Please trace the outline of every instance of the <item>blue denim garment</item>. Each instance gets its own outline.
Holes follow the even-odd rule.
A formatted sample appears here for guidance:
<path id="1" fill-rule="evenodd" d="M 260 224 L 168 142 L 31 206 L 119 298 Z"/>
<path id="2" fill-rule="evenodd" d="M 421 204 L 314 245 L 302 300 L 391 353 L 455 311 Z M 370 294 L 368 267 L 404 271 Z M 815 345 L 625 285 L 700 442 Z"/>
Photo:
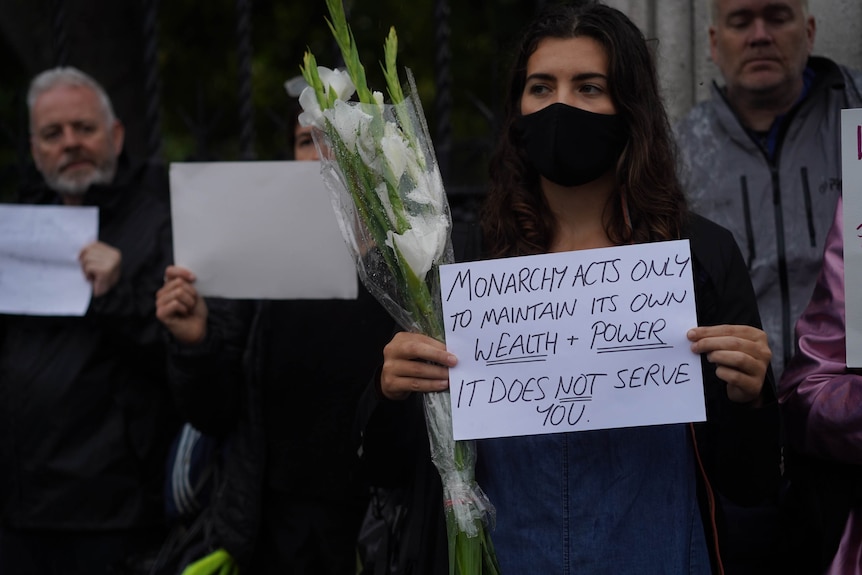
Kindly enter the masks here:
<path id="1" fill-rule="evenodd" d="M 673 575 L 710 573 L 709 559 L 696 494 L 696 463 L 687 425 L 658 426 L 482 440 L 478 442 L 477 480 L 497 509 L 496 529 L 491 533 L 503 574 L 538 573 L 545 575 L 615 574 Z"/>

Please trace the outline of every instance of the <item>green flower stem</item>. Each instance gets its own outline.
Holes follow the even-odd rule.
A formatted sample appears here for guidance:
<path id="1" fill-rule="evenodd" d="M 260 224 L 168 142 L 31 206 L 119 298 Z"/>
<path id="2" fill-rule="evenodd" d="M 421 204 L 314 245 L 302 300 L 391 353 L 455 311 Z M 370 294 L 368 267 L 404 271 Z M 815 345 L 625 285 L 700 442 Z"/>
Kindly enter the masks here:
<path id="1" fill-rule="evenodd" d="M 387 191 L 387 195 L 393 210 L 396 219 L 395 228 L 396 233 L 402 234 L 412 227 L 411 226 L 405 215 L 406 211 L 404 207 L 403 203 L 399 194 L 398 185 L 392 172 L 388 165 L 383 169 L 385 170 L 384 179 Z M 381 151 L 380 155 L 383 155 Z"/>
<path id="2" fill-rule="evenodd" d="M 443 325 L 435 301 L 427 284 L 414 273 L 409 267 L 405 266 L 406 292 L 414 298 L 418 314 L 417 320 L 423 323 L 423 330 L 425 334 L 442 342 L 445 341 Z M 399 261 L 403 261 L 399 253 Z"/>
<path id="3" fill-rule="evenodd" d="M 387 161 L 381 161 L 381 167 L 386 185 L 387 189 L 387 195 L 396 219 L 394 231 L 399 234 L 402 234 L 411 227 L 405 215 L 406 211 L 401 198 L 398 192 L 399 183 L 396 179 Z M 385 121 L 379 106 L 375 104 L 368 106 L 364 106 L 363 110 L 369 112 L 372 117 L 371 126 L 371 131 L 372 139 L 375 143 L 380 141 L 383 137 Z M 380 158 L 385 158 L 385 155 L 378 146 L 376 150 L 377 154 Z"/>
<path id="4" fill-rule="evenodd" d="M 398 41 L 396 32 L 394 27 L 390 27 L 389 33 L 384 43 L 384 57 L 383 72 L 392 104 L 397 105 L 402 103 L 405 99 L 398 74 L 396 65 Z"/>
<path id="5" fill-rule="evenodd" d="M 483 564 L 486 570 L 485 573 L 488 575 L 499 575 L 500 569 L 492 541 L 486 529 L 480 529 L 481 544 L 483 553 Z"/>
<path id="6" fill-rule="evenodd" d="M 381 253 L 388 268 L 393 275 L 399 288 L 404 304 L 413 307 L 411 316 L 422 319 L 436 317 L 430 292 L 427 287 L 408 266 L 400 264 L 404 259 L 394 246 L 390 249 L 386 244 L 386 230 L 394 229 L 376 193 L 373 178 L 366 167 L 360 160 L 358 155 L 349 152 L 331 125 L 329 131 L 332 135 L 330 139 L 340 165 L 346 168 L 345 173 L 349 191 L 359 212 Z M 442 341 L 442 327 L 435 336 Z M 419 297 L 415 301 L 411 289 L 415 289 Z"/>
<path id="7" fill-rule="evenodd" d="M 339 164 L 343 169 L 348 189 L 359 212 L 361 217 L 384 257 L 388 255 L 389 250 L 385 249 L 386 235 L 385 231 L 392 228 L 387 214 L 375 192 L 373 182 L 367 172 L 367 168 L 362 164 L 357 155 L 348 152 L 342 140 L 337 136 L 337 132 L 332 128 L 327 131 L 331 134 L 330 139 Z M 386 261 L 388 267 L 394 272 L 401 271 L 390 256 Z M 403 275 L 399 273 L 396 278 L 399 285 L 403 283 Z"/>
<path id="8" fill-rule="evenodd" d="M 339 47 L 349 75 L 354 82 L 360 102 L 370 104 L 374 103 L 373 95 L 367 86 L 365 71 L 358 54 L 354 36 L 346 20 L 342 0 L 325 0 L 332 20 L 326 19 L 329 27 Z"/>
<path id="9" fill-rule="evenodd" d="M 395 28 L 391 26 L 389 34 L 384 43 L 384 64 L 382 65 L 384 77 L 387 85 L 387 90 L 394 105 L 398 119 L 405 137 L 408 142 L 409 147 L 415 151 L 419 160 L 421 169 L 426 169 L 424 151 L 420 148 L 417 137 L 413 129 L 413 123 L 404 104 L 405 99 L 397 69 L 396 61 L 398 41 Z"/>
<path id="10" fill-rule="evenodd" d="M 500 569 L 495 554 L 492 542 L 488 532 L 488 528 L 481 519 L 475 518 L 471 520 L 473 524 L 476 535 L 471 537 L 461 528 L 452 507 L 446 507 L 447 537 L 450 551 L 449 556 L 449 575 L 499 575 Z M 464 462 L 470 459 L 465 454 L 470 448 L 470 441 L 459 441 L 454 444 L 455 454 L 454 460 Z M 462 476 L 468 476 L 472 482 L 472 465 L 466 468 L 456 464 L 456 468 Z"/>
<path id="11" fill-rule="evenodd" d="M 325 109 L 328 105 L 325 95 L 325 89 L 320 78 L 315 56 L 310 51 L 306 51 L 303 60 L 303 64 L 300 69 L 305 80 L 313 89 L 318 103 L 321 109 Z"/>
<path id="12" fill-rule="evenodd" d="M 363 204 L 367 206 L 373 218 L 365 220 L 368 225 L 369 229 L 384 231 L 385 240 L 385 230 L 391 229 L 393 224 L 376 194 L 373 178 L 357 154 L 353 150 L 348 150 L 333 126 L 329 125 L 327 132 L 330 138 L 338 164 L 344 169 L 349 189 L 354 199 L 360 198 Z"/>
<path id="13" fill-rule="evenodd" d="M 464 533 L 456 529 L 455 538 L 453 543 L 456 550 L 454 558 L 457 562 L 455 566 L 455 573 L 463 575 L 477 573 L 481 573 L 481 565 L 482 555 L 481 542 L 474 538 L 470 538 Z M 450 561 L 450 573 L 451 571 L 451 559 Z"/>

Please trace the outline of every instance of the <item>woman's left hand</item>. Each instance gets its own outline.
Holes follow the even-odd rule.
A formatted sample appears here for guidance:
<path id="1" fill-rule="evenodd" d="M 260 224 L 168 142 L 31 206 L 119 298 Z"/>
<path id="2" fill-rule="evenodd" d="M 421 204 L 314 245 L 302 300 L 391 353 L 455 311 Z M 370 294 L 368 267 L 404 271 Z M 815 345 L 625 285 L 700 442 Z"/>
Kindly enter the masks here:
<path id="1" fill-rule="evenodd" d="M 740 403 L 758 402 L 754 405 L 759 405 L 765 376 L 772 356 L 765 331 L 757 328 L 743 325 L 718 325 L 692 328 L 686 335 L 692 343 L 691 348 L 694 353 L 705 354 L 708 361 L 716 365 L 716 376 L 727 383 L 727 392 L 729 400 Z"/>

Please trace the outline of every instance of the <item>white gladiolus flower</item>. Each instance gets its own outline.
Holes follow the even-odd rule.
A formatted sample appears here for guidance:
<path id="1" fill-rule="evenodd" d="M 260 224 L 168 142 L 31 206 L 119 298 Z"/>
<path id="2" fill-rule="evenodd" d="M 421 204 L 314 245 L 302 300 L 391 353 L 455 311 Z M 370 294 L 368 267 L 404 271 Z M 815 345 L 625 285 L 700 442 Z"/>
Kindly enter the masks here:
<path id="1" fill-rule="evenodd" d="M 337 100 L 346 101 L 352 97 L 356 89 L 348 74 L 339 70 L 334 70 L 318 65 L 317 70 L 325 92 L 327 99 L 331 93 L 335 94 Z M 299 102 L 303 110 L 298 119 L 300 126 L 312 126 L 319 129 L 324 129 L 323 114 L 313 88 L 309 85 L 300 93 Z M 284 87 L 288 88 L 287 81 Z"/>
<path id="2" fill-rule="evenodd" d="M 420 204 L 427 205 L 436 213 L 442 212 L 443 206 L 443 202 L 445 193 L 441 177 L 436 170 L 432 170 L 421 173 L 419 177 L 415 178 L 416 187 L 406 195 L 410 200 Z"/>
<path id="3" fill-rule="evenodd" d="M 445 219 L 438 217 L 427 220 L 410 218 L 412 227 L 401 234 L 395 234 L 391 230 L 387 231 L 387 245 L 391 247 L 397 247 L 407 264 L 420 280 L 424 281 L 427 273 L 431 268 L 433 264 L 442 254 L 445 248 L 448 231 Z"/>
<path id="4" fill-rule="evenodd" d="M 385 130 L 385 134 L 380 141 L 380 146 L 386 161 L 393 175 L 396 182 L 400 180 L 405 171 L 409 160 L 408 156 L 412 153 L 408 146 L 407 142 L 395 131 Z M 387 128 L 392 124 L 387 124 Z"/>
<path id="5" fill-rule="evenodd" d="M 362 106 L 342 101 L 336 100 L 333 108 L 329 109 L 324 112 L 325 117 L 330 121 L 348 150 L 358 153 L 363 163 L 374 171 L 379 172 L 374 165 L 379 161 L 377 145 L 372 134 L 371 125 L 374 117 L 363 110 Z"/>
<path id="6" fill-rule="evenodd" d="M 313 88 L 309 86 L 303 89 L 299 97 L 299 102 L 304 111 L 298 115 L 298 120 L 299 124 L 304 127 L 311 126 L 322 130 L 324 127 L 324 117 L 319 105 Z"/>
<path id="7" fill-rule="evenodd" d="M 328 98 L 331 91 L 334 91 L 338 100 L 348 101 L 356 91 L 356 89 L 349 75 L 345 72 L 337 69 L 333 70 L 326 67 L 318 66 L 318 73 Z"/>
<path id="8" fill-rule="evenodd" d="M 362 152 L 362 140 L 367 139 L 368 127 L 373 118 L 359 107 L 337 100 L 333 108 L 325 111 L 325 115 L 335 129 L 348 150 L 355 150 L 358 146 Z M 369 143 L 373 148 L 373 142 Z"/>
<path id="9" fill-rule="evenodd" d="M 411 154 L 407 169 L 408 176 L 415 182 L 420 182 L 429 177 L 429 173 L 436 170 L 429 170 L 429 166 L 427 166 L 424 157 L 424 150 L 420 147 Z M 441 181 L 440 190 L 443 189 Z"/>

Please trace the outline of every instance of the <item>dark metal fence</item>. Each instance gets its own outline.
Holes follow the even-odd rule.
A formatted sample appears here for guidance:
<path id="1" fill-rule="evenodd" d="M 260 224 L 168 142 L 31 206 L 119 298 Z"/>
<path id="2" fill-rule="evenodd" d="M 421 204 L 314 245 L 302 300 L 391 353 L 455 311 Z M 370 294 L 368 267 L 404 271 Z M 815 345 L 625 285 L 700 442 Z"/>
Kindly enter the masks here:
<path id="1" fill-rule="evenodd" d="M 223 49 L 236 52 L 236 108 L 208 106 L 204 101 L 205 88 L 198 85 L 191 109 L 172 103 L 175 108 L 166 110 L 182 118 L 195 150 L 185 160 L 279 159 L 262 157 L 257 148 L 256 126 L 283 133 L 286 124 L 283 117 L 274 110 L 256 110 L 253 95 L 253 0 L 234 0 L 232 19 L 235 30 L 233 41 L 228 41 Z M 456 219 L 474 221 L 483 192 L 483 183 L 475 177 L 476 167 L 486 161 L 494 140 L 494 136 L 466 137 L 456 140 L 453 136 L 452 14 L 449 0 L 433 0 L 433 35 L 435 96 L 432 105 L 427 107 L 434 115 L 434 131 L 432 135 L 440 168 Z M 130 20 L 140 53 L 120 55 L 136 73 L 128 73 L 120 79 L 137 99 L 133 109 L 116 110 L 127 126 L 127 148 L 137 145 L 136 152 L 156 162 L 165 161 L 165 141 L 162 129 L 166 108 L 163 100 L 160 55 L 159 23 L 160 9 L 168 9 L 168 5 L 157 0 L 139 0 L 123 5 L 125 10 L 134 10 Z M 25 109 L 22 105 L 27 80 L 18 85 L 7 106 L 21 111 L 16 114 L 4 114 L 0 126 L 0 155 L 3 164 L 0 173 L 0 195 L 7 195 L 32 171 Z M 70 14 L 79 17 L 83 0 L 44 0 L 43 11 L 39 16 L 48 26 L 51 65 L 78 65 L 70 38 Z M 224 151 L 214 149 L 213 135 L 228 121 L 236 127 L 236 156 L 226 158 Z M 495 121 L 493 114 L 474 94 L 467 98 L 474 107 L 476 116 L 487 120 L 488 134 L 493 134 Z M 465 166 L 470 166 L 474 174 L 468 177 L 462 175 Z M 535 10 L 545 2 L 531 3 Z M 135 131 L 129 128 L 131 122 L 137 122 Z M 73 38 L 80 43 L 80 33 Z M 118 99 L 112 94 L 116 108 Z"/>

